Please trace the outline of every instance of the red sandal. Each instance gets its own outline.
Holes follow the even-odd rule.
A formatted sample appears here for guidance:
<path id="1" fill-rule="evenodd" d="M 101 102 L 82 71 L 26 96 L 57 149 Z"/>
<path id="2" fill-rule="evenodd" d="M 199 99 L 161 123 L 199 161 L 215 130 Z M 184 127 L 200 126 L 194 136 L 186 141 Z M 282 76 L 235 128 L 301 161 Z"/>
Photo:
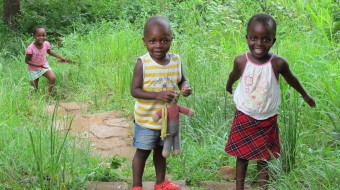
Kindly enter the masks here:
<path id="1" fill-rule="evenodd" d="M 180 190 L 180 186 L 177 185 L 171 182 L 171 180 L 165 180 L 163 183 L 159 184 L 155 184 L 154 189 L 155 190 Z"/>
<path id="2" fill-rule="evenodd" d="M 134 187 L 132 187 L 131 190 L 143 190 L 143 188 L 138 186 Z"/>

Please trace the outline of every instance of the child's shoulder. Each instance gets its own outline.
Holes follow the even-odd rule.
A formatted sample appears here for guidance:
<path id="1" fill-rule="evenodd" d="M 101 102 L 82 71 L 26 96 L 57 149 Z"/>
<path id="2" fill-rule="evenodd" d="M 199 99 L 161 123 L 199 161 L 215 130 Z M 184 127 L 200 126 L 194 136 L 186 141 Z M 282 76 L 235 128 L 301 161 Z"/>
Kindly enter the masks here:
<path id="1" fill-rule="evenodd" d="M 149 53 L 148 52 L 144 54 L 139 56 L 138 58 L 142 59 L 146 57 L 150 57 Z"/>
<path id="2" fill-rule="evenodd" d="M 271 61 L 273 69 L 276 74 L 276 75 L 281 74 L 288 70 L 289 70 L 289 68 L 288 63 L 286 59 L 276 54 L 273 54 L 273 57 Z"/>
<path id="3" fill-rule="evenodd" d="M 168 53 L 170 57 L 180 57 L 180 55 L 175 53 L 169 53 L 171 52 Z"/>
<path id="4" fill-rule="evenodd" d="M 247 58 L 246 53 L 242 54 L 241 54 L 236 57 L 235 56 L 234 63 L 237 64 L 245 64 L 247 62 Z"/>
<path id="5" fill-rule="evenodd" d="M 44 41 L 44 45 L 47 45 L 45 46 L 50 47 L 50 45 L 51 45 L 49 41 Z"/>
<path id="6" fill-rule="evenodd" d="M 177 61 L 181 62 L 181 58 L 179 54 L 169 53 L 169 56 L 171 60 L 176 62 Z"/>
<path id="7" fill-rule="evenodd" d="M 276 54 L 273 54 L 273 56 L 272 61 L 271 59 L 272 64 L 276 65 L 277 67 L 281 67 L 288 64 L 287 60 L 284 58 Z"/>
<path id="8" fill-rule="evenodd" d="M 31 48 L 34 46 L 34 42 L 33 42 L 29 44 L 26 49 Z"/>

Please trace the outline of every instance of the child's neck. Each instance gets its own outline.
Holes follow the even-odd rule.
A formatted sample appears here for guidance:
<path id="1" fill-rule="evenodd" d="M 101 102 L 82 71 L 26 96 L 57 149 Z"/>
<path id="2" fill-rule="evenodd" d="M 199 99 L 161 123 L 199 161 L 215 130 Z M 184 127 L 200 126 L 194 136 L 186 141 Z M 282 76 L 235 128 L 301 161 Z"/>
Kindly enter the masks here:
<path id="1" fill-rule="evenodd" d="M 43 48 L 43 44 L 39 44 L 36 42 L 34 42 L 34 44 L 38 49 L 42 49 Z"/>
<path id="2" fill-rule="evenodd" d="M 250 61 L 251 61 L 257 64 L 264 64 L 268 62 L 271 58 L 272 54 L 270 53 L 267 54 L 262 57 L 258 58 L 254 57 L 251 53 L 247 55 L 251 55 L 249 57 Z"/>
<path id="3" fill-rule="evenodd" d="M 166 65 L 170 63 L 170 55 L 167 53 L 165 57 L 160 59 L 158 59 L 154 57 L 151 56 L 152 59 L 157 63 L 161 65 Z"/>

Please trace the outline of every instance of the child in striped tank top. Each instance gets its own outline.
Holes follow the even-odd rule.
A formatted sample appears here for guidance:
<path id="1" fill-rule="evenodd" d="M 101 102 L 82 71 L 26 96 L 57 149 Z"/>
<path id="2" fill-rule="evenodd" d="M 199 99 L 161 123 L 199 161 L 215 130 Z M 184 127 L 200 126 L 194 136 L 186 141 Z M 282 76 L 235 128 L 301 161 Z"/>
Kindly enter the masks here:
<path id="1" fill-rule="evenodd" d="M 176 93 L 176 89 L 179 87 L 183 96 L 189 96 L 192 91 L 189 84 L 184 75 L 182 67 L 182 63 L 179 55 L 168 53 L 170 49 L 173 37 L 171 28 L 169 22 L 164 18 L 160 16 L 155 16 L 148 19 L 144 26 L 144 33 L 143 42 L 148 52 L 138 58 L 134 70 L 131 88 L 131 94 L 136 100 L 134 111 L 134 132 L 133 145 L 136 149 L 132 164 L 133 174 L 133 181 L 132 190 L 142 190 L 142 178 L 145 166 L 145 162 L 153 149 L 153 159 L 156 171 L 156 182 L 154 188 L 156 190 L 164 190 L 162 189 L 177 190 L 181 188 L 177 185 L 173 184 L 170 180 L 165 180 L 166 168 L 166 158 L 162 157 L 163 142 L 160 137 L 161 127 L 162 129 L 161 121 L 157 122 L 152 121 L 153 115 L 165 104 L 172 101 Z"/>

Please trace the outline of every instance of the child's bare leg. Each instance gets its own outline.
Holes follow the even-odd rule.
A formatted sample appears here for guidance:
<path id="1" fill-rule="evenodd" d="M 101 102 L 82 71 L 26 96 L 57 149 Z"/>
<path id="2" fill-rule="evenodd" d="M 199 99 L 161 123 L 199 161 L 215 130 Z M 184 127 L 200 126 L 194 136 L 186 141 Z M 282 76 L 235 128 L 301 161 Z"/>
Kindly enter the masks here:
<path id="1" fill-rule="evenodd" d="M 52 70 L 48 70 L 48 71 L 44 73 L 44 76 L 48 79 L 49 83 L 48 90 L 49 95 L 52 95 L 56 79 L 56 77 L 53 71 Z"/>
<path id="2" fill-rule="evenodd" d="M 237 158 L 236 165 L 236 190 L 244 190 L 244 185 L 245 179 L 248 163 L 250 161 L 241 158 Z"/>
<path id="3" fill-rule="evenodd" d="M 38 79 L 31 81 L 30 82 L 31 86 L 33 87 L 34 91 L 37 91 L 38 87 L 39 77 Z"/>
<path id="4" fill-rule="evenodd" d="M 151 151 L 152 150 L 145 150 L 137 149 L 133 159 L 132 167 L 133 173 L 133 187 L 139 186 L 142 187 L 142 177 L 144 172 L 145 164 L 146 161 Z"/>
<path id="5" fill-rule="evenodd" d="M 153 159 L 155 167 L 156 173 L 156 184 L 159 184 L 165 181 L 166 165 L 166 157 L 165 159 L 162 155 L 162 151 L 163 147 L 161 146 L 156 146 L 156 148 L 154 150 Z"/>
<path id="6" fill-rule="evenodd" d="M 268 165 L 267 161 L 257 161 L 258 176 L 258 180 L 259 188 L 262 190 L 267 189 L 267 182 L 269 178 L 269 172 Z"/>

